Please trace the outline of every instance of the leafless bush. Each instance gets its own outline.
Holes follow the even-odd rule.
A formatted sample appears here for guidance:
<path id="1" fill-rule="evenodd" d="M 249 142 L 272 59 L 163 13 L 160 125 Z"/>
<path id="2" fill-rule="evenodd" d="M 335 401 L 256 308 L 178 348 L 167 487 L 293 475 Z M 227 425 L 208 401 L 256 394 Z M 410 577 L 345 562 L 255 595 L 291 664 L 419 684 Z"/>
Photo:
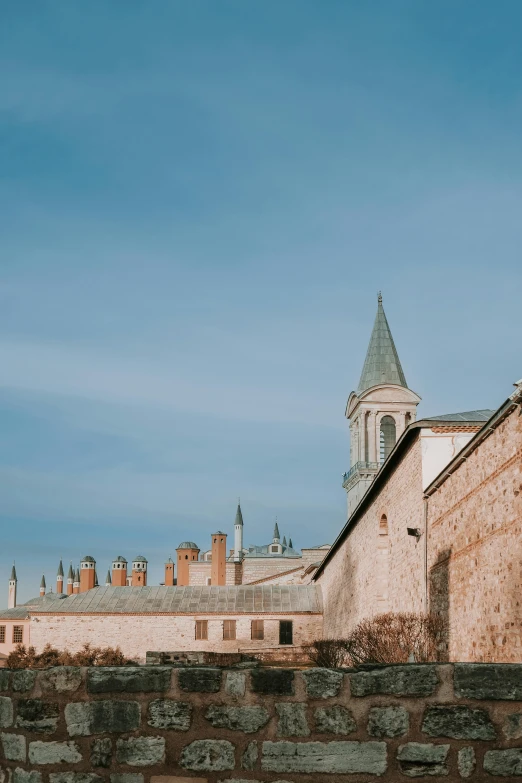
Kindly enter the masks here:
<path id="1" fill-rule="evenodd" d="M 115 648 L 107 647 L 108 648 L 93 647 L 87 642 L 80 651 L 74 654 L 67 651 L 60 651 L 48 644 L 44 648 L 41 654 L 37 654 L 34 647 L 26 647 L 20 644 L 7 656 L 6 666 L 11 669 L 42 669 L 54 666 L 121 666 L 135 664 L 133 660 L 126 658 L 119 647 Z"/>
<path id="2" fill-rule="evenodd" d="M 445 633 L 445 625 L 441 618 L 434 615 L 424 615 L 409 613 L 387 613 L 373 617 L 358 624 L 350 635 L 344 639 L 326 639 L 313 641 L 306 649 L 307 655 L 316 666 L 331 668 L 350 665 L 355 666 L 371 663 L 382 664 L 435 661 L 440 660 Z"/>

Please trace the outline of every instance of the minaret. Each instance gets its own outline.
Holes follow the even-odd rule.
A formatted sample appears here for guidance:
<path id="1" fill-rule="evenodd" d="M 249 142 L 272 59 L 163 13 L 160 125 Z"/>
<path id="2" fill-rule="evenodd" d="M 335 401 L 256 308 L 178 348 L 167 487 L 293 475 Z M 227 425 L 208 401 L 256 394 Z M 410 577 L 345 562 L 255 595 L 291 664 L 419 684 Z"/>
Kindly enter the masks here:
<path id="1" fill-rule="evenodd" d="M 148 560 L 144 557 L 138 554 L 132 562 L 132 579 L 131 584 L 134 586 L 144 587 L 147 583 L 147 566 Z"/>
<path id="2" fill-rule="evenodd" d="M 69 567 L 67 579 L 67 595 L 72 595 L 73 593 L 74 577 L 74 571 L 72 566 L 72 562 L 71 562 Z"/>
<path id="3" fill-rule="evenodd" d="M 57 573 L 56 586 L 56 594 L 62 594 L 63 592 L 64 573 L 63 569 L 62 560 L 60 559 L 59 565 Z"/>
<path id="4" fill-rule="evenodd" d="M 73 594 L 79 594 L 80 592 L 80 570 L 78 567 L 75 571 L 74 575 L 73 590 Z"/>
<path id="5" fill-rule="evenodd" d="M 93 557 L 87 554 L 80 562 L 80 592 L 85 592 L 95 587 L 96 562 Z"/>
<path id="6" fill-rule="evenodd" d="M 277 519 L 276 519 L 273 536 L 273 543 L 275 544 L 279 544 L 280 542 L 280 535 L 278 526 Z"/>
<path id="7" fill-rule="evenodd" d="M 107 572 L 105 586 L 110 587 L 111 585 L 111 575 L 110 568 Z"/>
<path id="8" fill-rule="evenodd" d="M 350 422 L 350 469 L 343 477 L 343 485 L 348 495 L 348 516 L 349 518 L 375 477 L 380 468 L 409 424 L 415 420 L 416 410 L 420 397 L 408 387 L 386 316 L 383 307 L 382 296 L 379 292 L 377 313 L 357 391 L 351 392 L 346 407 L 345 416 Z"/>
<path id="9" fill-rule="evenodd" d="M 40 595 L 41 597 L 45 595 L 46 591 L 46 582 L 45 577 L 43 574 L 42 577 L 40 587 Z"/>
<path id="10" fill-rule="evenodd" d="M 239 500 L 238 503 L 234 527 L 234 562 L 241 562 L 243 555 L 243 530 L 244 526 L 240 504 Z"/>
<path id="11" fill-rule="evenodd" d="M 16 573 L 15 564 L 13 563 L 11 574 L 9 582 L 8 593 L 8 609 L 16 608 L 17 602 L 17 577 Z"/>

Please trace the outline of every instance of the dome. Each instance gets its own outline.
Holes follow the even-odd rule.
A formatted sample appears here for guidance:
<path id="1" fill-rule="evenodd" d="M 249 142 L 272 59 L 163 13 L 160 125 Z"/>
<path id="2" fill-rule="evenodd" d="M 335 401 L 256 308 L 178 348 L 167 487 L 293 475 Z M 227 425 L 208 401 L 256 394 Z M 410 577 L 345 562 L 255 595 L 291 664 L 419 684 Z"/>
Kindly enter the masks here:
<path id="1" fill-rule="evenodd" d="M 112 561 L 114 562 L 118 562 L 127 563 L 126 559 L 120 555 L 121 556 L 119 556 Z"/>
<path id="2" fill-rule="evenodd" d="M 199 551 L 199 547 L 193 542 L 189 541 L 185 541 L 180 544 L 177 548 L 178 549 L 195 549 Z"/>
<path id="3" fill-rule="evenodd" d="M 133 562 L 143 562 L 147 563 L 148 562 L 146 558 L 140 555 L 137 555 L 133 560 Z"/>
<path id="4" fill-rule="evenodd" d="M 84 557 L 81 562 L 92 562 L 94 563 L 95 561 L 93 557 L 89 555 L 88 555 Z"/>

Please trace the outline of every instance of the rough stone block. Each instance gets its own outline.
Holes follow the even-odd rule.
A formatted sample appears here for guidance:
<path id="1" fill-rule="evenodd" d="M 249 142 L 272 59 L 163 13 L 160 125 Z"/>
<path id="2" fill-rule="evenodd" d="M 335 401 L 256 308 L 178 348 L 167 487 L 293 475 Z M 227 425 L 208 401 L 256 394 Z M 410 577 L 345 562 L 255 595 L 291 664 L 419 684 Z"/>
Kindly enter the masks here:
<path id="1" fill-rule="evenodd" d="M 522 713 L 513 713 L 506 716 L 504 722 L 503 729 L 502 729 L 505 736 L 510 739 L 519 739 L 522 735 Z"/>
<path id="2" fill-rule="evenodd" d="M 251 673 L 252 692 L 269 695 L 293 695 L 294 691 L 294 671 L 285 669 L 254 669 Z"/>
<path id="3" fill-rule="evenodd" d="M 70 763 L 77 763 L 82 761 L 82 756 L 76 743 L 72 742 L 61 742 L 53 741 L 49 742 L 37 741 L 29 743 L 29 762 L 32 764 L 42 765 L 47 764 Z"/>
<path id="4" fill-rule="evenodd" d="M 422 696 L 434 694 L 439 682 L 435 666 L 427 664 L 423 665 L 408 664 L 404 666 L 394 666 L 358 672 L 350 675 L 351 692 L 352 696 L 361 697 L 377 694 L 382 694 L 400 696 Z"/>
<path id="5" fill-rule="evenodd" d="M 242 756 L 241 765 L 243 769 L 250 771 L 254 769 L 258 758 L 258 745 L 256 741 L 251 741 L 247 746 Z"/>
<path id="6" fill-rule="evenodd" d="M 244 673 L 235 671 L 226 673 L 225 687 L 225 691 L 228 695 L 240 697 L 244 696 L 246 689 L 246 676 Z"/>
<path id="7" fill-rule="evenodd" d="M 166 692 L 170 687 L 171 668 L 162 666 L 143 666 L 139 667 L 127 666 L 119 667 L 92 667 L 88 669 L 87 678 L 87 690 L 91 693 L 122 692 L 130 693 L 143 692 Z"/>
<path id="8" fill-rule="evenodd" d="M 218 692 L 221 687 L 222 674 L 221 670 L 213 668 L 183 668 L 178 671 L 178 684 L 181 689 L 188 692 Z"/>
<path id="9" fill-rule="evenodd" d="M 306 704 L 296 703 L 280 703 L 275 705 L 276 710 L 279 717 L 277 731 L 277 736 L 309 736 L 310 732 L 307 721 L 306 714 Z"/>
<path id="10" fill-rule="evenodd" d="M 492 775 L 507 777 L 522 776 L 522 748 L 512 748 L 514 749 L 496 750 L 490 750 L 485 753 L 483 765 L 486 772 Z"/>
<path id="11" fill-rule="evenodd" d="M 340 692 L 343 682 L 343 674 L 340 672 L 323 668 L 313 668 L 302 672 L 302 676 L 304 680 L 307 694 L 309 698 L 315 699 L 336 697 Z"/>
<path id="12" fill-rule="evenodd" d="M 43 691 L 71 692 L 75 691 L 82 685 L 82 672 L 80 667 L 68 666 L 59 666 L 42 671 L 39 676 L 39 683 Z"/>
<path id="13" fill-rule="evenodd" d="M 446 761 L 450 747 L 450 744 L 439 745 L 412 742 L 399 746 L 397 757 L 400 770 L 404 775 L 411 777 L 442 776 L 448 775 L 448 768 L 446 765 Z"/>
<path id="14" fill-rule="evenodd" d="M 127 764 L 133 766 L 151 766 L 155 764 L 162 763 L 165 759 L 165 737 L 158 737 L 142 736 L 117 740 L 117 759 L 118 763 Z"/>
<path id="15" fill-rule="evenodd" d="M 168 699 L 159 699 L 150 703 L 149 708 L 149 716 L 148 725 L 161 729 L 172 729 L 180 731 L 187 731 L 191 726 L 192 706 L 190 703 L 181 702 Z"/>
<path id="16" fill-rule="evenodd" d="M 473 747 L 465 747 L 458 750 L 458 769 L 459 773 L 462 778 L 469 778 L 474 772 L 476 765 L 475 751 Z"/>
<path id="17" fill-rule="evenodd" d="M 12 779 L 12 783 L 42 783 L 42 773 L 34 770 L 30 771 L 25 770 L 20 768 L 13 769 Z"/>
<path id="18" fill-rule="evenodd" d="M 65 718 L 68 732 L 70 736 L 88 736 L 94 734 L 115 732 L 119 733 L 133 731 L 139 728 L 141 716 L 140 703 L 133 701 L 119 701 L 106 700 L 100 701 L 68 703 L 65 708 Z"/>
<path id="19" fill-rule="evenodd" d="M 402 707 L 391 706 L 387 707 L 375 707 L 370 710 L 368 722 L 368 732 L 371 736 L 375 736 L 381 738 L 385 737 L 390 738 L 403 736 L 409 731 L 409 713 Z"/>
<path id="20" fill-rule="evenodd" d="M 29 670 L 17 670 L 13 672 L 12 681 L 12 690 L 19 692 L 26 692 L 31 690 L 34 686 L 37 674 L 37 671 Z"/>
<path id="21" fill-rule="evenodd" d="M 14 717 L 12 700 L 8 697 L 0 697 L 0 728 L 6 728 L 12 726 Z"/>
<path id="22" fill-rule="evenodd" d="M 196 771 L 221 771 L 234 769 L 235 765 L 235 750 L 233 744 L 224 740 L 197 740 L 184 747 L 181 755 L 180 764 L 184 768 Z"/>
<path id="23" fill-rule="evenodd" d="M 270 772 L 351 774 L 362 773 L 381 775 L 385 772 L 387 767 L 386 754 L 386 743 L 373 741 L 363 743 L 354 741 L 311 742 L 295 743 L 285 741 L 277 742 L 266 741 L 263 745 L 261 764 L 263 771 Z"/>
<path id="24" fill-rule="evenodd" d="M 94 773 L 70 772 L 63 772 L 61 773 L 51 773 L 49 776 L 50 783 L 102 783 L 103 779 L 98 775 Z"/>
<path id="25" fill-rule="evenodd" d="M 17 709 L 17 714 L 16 727 L 23 728 L 36 733 L 53 733 L 57 728 L 59 713 L 59 706 L 54 703 L 43 702 L 41 699 L 23 699 L 18 702 Z"/>
<path id="26" fill-rule="evenodd" d="M 6 669 L 0 669 L 0 691 L 7 691 L 9 688 L 11 671 Z"/>
<path id="27" fill-rule="evenodd" d="M 422 732 L 435 737 L 448 737 L 456 739 L 481 740 L 495 740 L 496 732 L 487 712 L 481 709 L 472 709 L 467 706 L 431 706 L 426 709 L 422 725 Z"/>
<path id="28" fill-rule="evenodd" d="M 317 732 L 324 733 L 330 733 L 340 735 L 346 735 L 356 730 L 356 722 L 351 711 L 340 705 L 335 705 L 331 707 L 323 707 L 315 709 L 315 728 Z"/>
<path id="29" fill-rule="evenodd" d="M 110 767 L 112 758 L 112 740 L 109 738 L 99 738 L 92 741 L 91 746 L 90 764 L 94 767 L 102 767 L 106 768 Z"/>
<path id="30" fill-rule="evenodd" d="M 269 722 L 270 715 L 267 709 L 261 706 L 229 706 L 211 705 L 206 712 L 205 717 L 216 728 L 227 728 L 233 730 L 243 731 L 245 733 L 254 733 Z"/>
<path id="31" fill-rule="evenodd" d="M 469 699 L 506 700 L 522 701 L 522 665 L 516 664 L 454 664 L 454 687 L 456 696 Z"/>
<path id="32" fill-rule="evenodd" d="M 151 776 L 150 783 L 207 783 L 207 778 L 200 778 L 179 776 L 165 775 L 161 775 L 157 776 Z"/>
<path id="33" fill-rule="evenodd" d="M 139 773 L 115 773 L 110 775 L 110 783 L 144 783 L 144 778 L 143 774 Z M 151 778 L 151 782 L 152 780 L 155 778 Z"/>
<path id="34" fill-rule="evenodd" d="M 4 755 L 6 760 L 25 762 L 27 755 L 27 747 L 26 738 L 22 735 L 2 733 L 0 736 L 3 748 Z"/>

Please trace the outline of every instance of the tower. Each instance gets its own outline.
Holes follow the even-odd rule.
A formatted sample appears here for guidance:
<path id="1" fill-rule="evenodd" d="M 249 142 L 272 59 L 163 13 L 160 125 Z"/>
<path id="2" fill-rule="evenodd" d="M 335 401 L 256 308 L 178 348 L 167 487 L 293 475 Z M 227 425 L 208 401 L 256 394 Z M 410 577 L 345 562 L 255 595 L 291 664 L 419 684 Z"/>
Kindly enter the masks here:
<path id="1" fill-rule="evenodd" d="M 124 557 L 119 556 L 112 562 L 112 586 L 119 587 L 127 585 L 127 562 Z"/>
<path id="2" fill-rule="evenodd" d="M 95 575 L 96 563 L 93 557 L 87 554 L 80 562 L 80 592 L 85 592 L 90 589 L 94 588 L 96 579 Z"/>
<path id="3" fill-rule="evenodd" d="M 13 563 L 8 589 L 8 609 L 16 608 L 17 594 L 17 577 L 16 573 L 15 564 Z"/>
<path id="4" fill-rule="evenodd" d="M 140 555 L 137 555 L 132 562 L 132 586 L 137 586 L 142 587 L 147 585 L 147 559 Z"/>
<path id="5" fill-rule="evenodd" d="M 73 593 L 74 577 L 75 576 L 74 571 L 72 566 L 72 562 L 71 562 L 69 567 L 67 579 L 67 595 L 72 595 Z"/>
<path id="6" fill-rule="evenodd" d="M 349 518 L 407 426 L 415 420 L 417 406 L 421 398 L 408 387 L 382 303 L 382 296 L 379 292 L 377 312 L 358 388 L 349 395 L 345 415 L 350 422 L 350 469 L 343 477 L 343 486 L 347 493 Z"/>
<path id="7" fill-rule="evenodd" d="M 73 594 L 78 594 L 80 591 L 80 570 L 81 569 L 77 568 L 74 573 L 73 592 Z"/>
<path id="8" fill-rule="evenodd" d="M 174 563 L 170 556 L 168 560 L 165 564 L 165 575 L 164 582 L 166 586 L 174 586 Z"/>
<path id="9" fill-rule="evenodd" d="M 63 588 L 64 576 L 62 560 L 60 560 L 57 573 L 56 586 L 56 594 L 63 594 Z"/>
<path id="10" fill-rule="evenodd" d="M 280 539 L 280 534 L 277 519 L 274 526 L 273 538 L 272 542 L 270 546 L 270 554 L 282 554 L 282 547 Z"/>
<path id="11" fill-rule="evenodd" d="M 238 501 L 234 527 L 234 562 L 240 562 L 243 557 L 243 519 L 240 504 Z"/>
<path id="12" fill-rule="evenodd" d="M 199 552 L 200 550 L 194 542 L 186 541 L 180 544 L 176 550 L 177 560 L 177 586 L 185 586 L 189 585 L 189 563 L 198 560 Z"/>
<path id="13" fill-rule="evenodd" d="M 110 587 L 111 585 L 111 573 L 108 569 L 106 579 L 105 586 Z"/>
<path id="14" fill-rule="evenodd" d="M 218 531 L 212 535 L 212 552 L 211 575 L 211 586 L 226 585 L 226 568 L 227 546 L 226 541 L 227 537 L 225 533 Z"/>
<path id="15" fill-rule="evenodd" d="M 46 582 L 45 577 L 43 574 L 42 577 L 40 585 L 40 596 L 42 597 L 45 595 L 46 591 Z"/>

